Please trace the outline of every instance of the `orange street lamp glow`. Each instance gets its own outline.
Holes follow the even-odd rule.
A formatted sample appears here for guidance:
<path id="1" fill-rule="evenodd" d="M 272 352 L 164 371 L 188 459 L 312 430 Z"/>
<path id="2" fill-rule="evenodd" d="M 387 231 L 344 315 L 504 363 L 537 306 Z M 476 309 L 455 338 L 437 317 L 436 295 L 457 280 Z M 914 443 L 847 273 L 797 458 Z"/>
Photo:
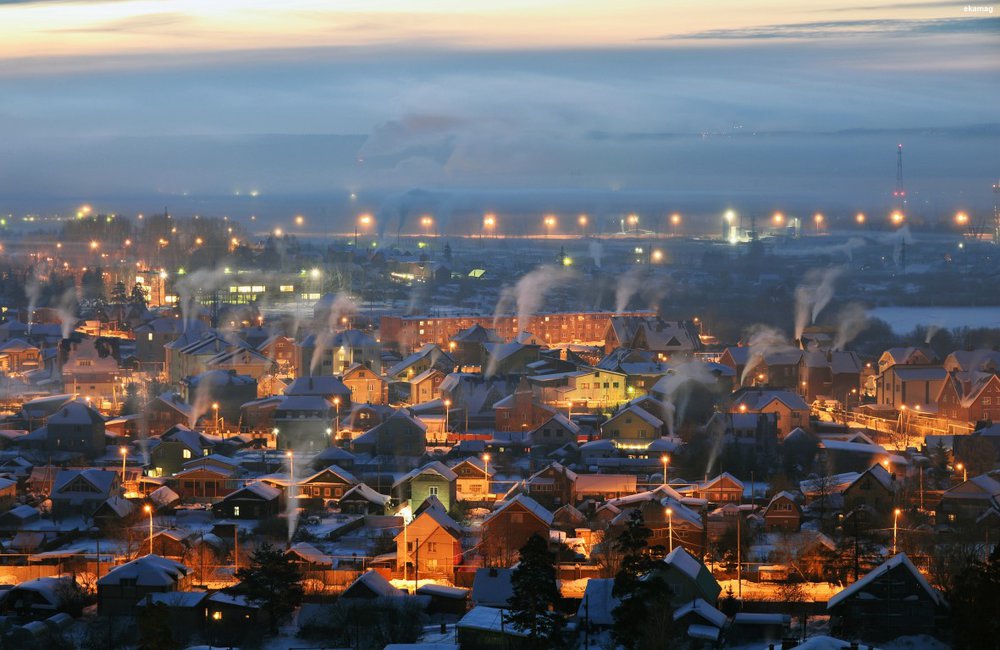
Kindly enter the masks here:
<path id="1" fill-rule="evenodd" d="M 782 225 L 784 221 L 784 215 L 780 212 L 776 212 L 773 216 L 773 221 L 775 225 Z"/>
<path id="2" fill-rule="evenodd" d="M 969 219 L 968 215 L 964 212 L 958 212 L 955 217 L 956 223 L 960 225 L 965 225 L 968 223 Z"/>
<path id="3" fill-rule="evenodd" d="M 673 226 L 677 226 L 681 224 L 682 219 L 680 214 L 676 213 L 673 213 L 670 218 L 670 221 Z"/>
<path id="4" fill-rule="evenodd" d="M 897 210 L 897 211 L 892 212 L 890 218 L 893 224 L 901 224 L 905 218 L 903 213 Z"/>
<path id="5" fill-rule="evenodd" d="M 863 213 L 859 212 L 855 217 L 856 223 L 860 225 L 865 223 L 866 221 L 866 215 Z"/>
<path id="6" fill-rule="evenodd" d="M 295 224 L 299 226 L 303 225 L 304 223 L 304 216 L 302 215 L 297 215 L 295 218 Z"/>

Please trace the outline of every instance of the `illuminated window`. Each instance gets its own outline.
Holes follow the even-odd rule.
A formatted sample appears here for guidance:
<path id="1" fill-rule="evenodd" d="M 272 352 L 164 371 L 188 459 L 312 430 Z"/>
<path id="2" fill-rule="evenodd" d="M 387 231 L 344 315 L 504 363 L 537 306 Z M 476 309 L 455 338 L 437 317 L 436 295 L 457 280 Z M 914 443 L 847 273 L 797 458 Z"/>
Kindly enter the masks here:
<path id="1" fill-rule="evenodd" d="M 294 291 L 294 286 L 292 285 L 281 285 L 279 288 L 280 292 L 285 292 L 285 293 Z"/>
<path id="2" fill-rule="evenodd" d="M 240 507 L 238 506 L 234 506 L 233 509 L 233 516 L 235 517 L 239 517 L 240 515 Z"/>
<path id="3" fill-rule="evenodd" d="M 148 341 L 153 341 L 153 333 L 149 332 L 151 333 L 148 333 L 147 338 Z"/>
<path id="4" fill-rule="evenodd" d="M 184 449 L 182 452 L 182 457 L 185 459 L 190 459 L 192 456 L 192 451 L 188 449 Z"/>

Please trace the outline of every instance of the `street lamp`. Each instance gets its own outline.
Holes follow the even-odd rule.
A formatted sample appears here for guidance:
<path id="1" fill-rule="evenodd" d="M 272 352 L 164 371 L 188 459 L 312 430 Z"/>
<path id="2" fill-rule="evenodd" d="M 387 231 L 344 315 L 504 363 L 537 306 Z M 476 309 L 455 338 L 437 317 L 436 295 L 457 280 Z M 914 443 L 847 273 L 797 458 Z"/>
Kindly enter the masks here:
<path id="1" fill-rule="evenodd" d="M 661 461 L 663 468 L 663 485 L 667 485 L 667 466 L 669 462 L 669 455 L 665 454 L 661 456 Z"/>
<path id="2" fill-rule="evenodd" d="M 967 482 L 967 469 L 964 463 L 958 463 L 955 468 L 963 472 L 963 482 Z"/>
<path id="3" fill-rule="evenodd" d="M 483 231 L 492 233 L 496 225 L 496 217 L 493 213 L 489 213 L 484 216 L 483 223 Z"/>
<path id="4" fill-rule="evenodd" d="M 672 520 L 672 508 L 666 508 L 666 512 L 668 519 L 668 527 L 669 549 L 671 553 L 673 550 L 673 543 Z"/>
<path id="5" fill-rule="evenodd" d="M 121 478 L 122 490 L 125 491 L 126 471 L 126 461 L 128 452 L 127 447 L 123 446 L 119 448 L 119 452 L 122 457 L 122 467 Z"/>
<path id="6" fill-rule="evenodd" d="M 578 223 L 584 236 L 586 234 L 586 230 L 588 223 L 588 217 L 585 213 L 578 216 Z"/>
<path id="7" fill-rule="evenodd" d="M 897 508 L 894 511 L 893 530 L 893 534 L 892 553 L 894 557 L 897 552 L 897 541 L 898 519 L 901 513 L 901 509 Z"/>
<path id="8" fill-rule="evenodd" d="M 633 213 L 627 216 L 627 222 L 633 229 L 634 233 L 638 234 L 638 227 L 639 219 L 638 215 Z"/>
<path id="9" fill-rule="evenodd" d="M 450 407 L 452 403 L 450 399 L 444 399 L 443 403 L 446 409 L 445 418 L 445 434 L 446 436 L 449 429 L 449 415 Z"/>
<path id="10" fill-rule="evenodd" d="M 863 225 L 866 221 L 866 216 L 864 213 L 860 212 L 855 216 L 856 223 L 859 225 Z"/>
<path id="11" fill-rule="evenodd" d="M 557 218 L 553 215 L 545 215 L 543 222 L 546 228 L 548 237 L 551 237 L 553 228 L 557 225 Z"/>
<path id="12" fill-rule="evenodd" d="M 680 225 L 682 221 L 682 216 L 678 213 L 673 213 L 670 217 L 670 222 L 672 226 L 676 227 Z"/>
<path id="13" fill-rule="evenodd" d="M 143 509 L 149 516 L 149 552 L 152 556 L 153 552 L 153 510 L 152 505 L 146 504 Z"/>
<path id="14" fill-rule="evenodd" d="M 824 219 L 824 215 L 820 213 L 816 213 L 814 216 L 814 220 L 816 227 L 817 234 L 821 230 Z"/>
<path id="15" fill-rule="evenodd" d="M 904 215 L 901 211 L 897 210 L 891 213 L 890 217 L 891 221 L 894 225 L 898 225 L 902 223 L 905 219 Z"/>
<path id="16" fill-rule="evenodd" d="M 489 453 L 485 453 L 483 456 L 485 467 L 484 471 L 486 484 L 486 495 L 489 496 L 489 488 L 490 484 L 489 475 L 488 471 L 490 458 L 491 458 Z"/>
<path id="17" fill-rule="evenodd" d="M 426 215 L 421 218 L 421 224 L 425 231 L 425 235 L 429 234 L 430 229 L 433 224 L 433 218 L 427 215 Z"/>
<path id="18" fill-rule="evenodd" d="M 220 407 L 218 402 L 213 402 L 212 407 L 214 414 L 214 426 L 217 433 L 219 429 L 219 409 Z"/>
<path id="19" fill-rule="evenodd" d="M 359 217 L 357 222 L 355 226 L 355 250 L 357 250 L 358 244 L 359 231 L 359 227 L 367 228 L 372 222 L 372 217 L 368 214 L 364 214 Z"/>
<path id="20" fill-rule="evenodd" d="M 773 216 L 773 221 L 775 225 L 780 227 L 784 221 L 784 215 L 780 212 L 775 212 Z"/>

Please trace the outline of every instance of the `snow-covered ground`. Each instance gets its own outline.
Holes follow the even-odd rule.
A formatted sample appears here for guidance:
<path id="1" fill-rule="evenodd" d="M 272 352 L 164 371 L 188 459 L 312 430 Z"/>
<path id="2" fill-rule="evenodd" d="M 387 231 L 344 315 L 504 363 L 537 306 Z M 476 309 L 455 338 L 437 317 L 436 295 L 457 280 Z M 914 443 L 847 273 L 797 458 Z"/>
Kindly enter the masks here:
<path id="1" fill-rule="evenodd" d="M 985 327 L 1000 328 L 1000 307 L 897 307 L 881 307 L 870 309 L 867 315 L 885 321 L 896 334 L 908 334 L 918 326 L 935 326 L 947 329 L 962 327 Z"/>

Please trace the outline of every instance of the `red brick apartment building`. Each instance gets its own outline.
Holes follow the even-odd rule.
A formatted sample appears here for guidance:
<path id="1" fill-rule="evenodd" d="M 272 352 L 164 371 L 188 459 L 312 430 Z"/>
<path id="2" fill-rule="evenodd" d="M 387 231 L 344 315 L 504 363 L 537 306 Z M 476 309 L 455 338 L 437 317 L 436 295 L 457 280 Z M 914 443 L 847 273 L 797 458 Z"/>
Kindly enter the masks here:
<path id="1" fill-rule="evenodd" d="M 495 325 L 493 315 L 437 316 L 382 316 L 380 322 L 380 338 L 383 346 L 398 348 L 401 352 L 408 352 L 418 349 L 428 343 L 438 344 L 442 349 L 448 349 L 448 341 L 460 332 L 477 324 L 488 329 L 492 329 L 503 339 L 509 341 L 522 331 L 529 331 L 539 339 L 549 344 L 581 342 L 600 342 L 604 340 L 610 320 L 614 316 L 655 317 L 655 311 L 635 311 L 618 314 L 608 311 L 595 312 L 570 312 L 533 315 L 527 324 L 519 324 L 516 315 L 504 315 L 497 317 Z"/>

